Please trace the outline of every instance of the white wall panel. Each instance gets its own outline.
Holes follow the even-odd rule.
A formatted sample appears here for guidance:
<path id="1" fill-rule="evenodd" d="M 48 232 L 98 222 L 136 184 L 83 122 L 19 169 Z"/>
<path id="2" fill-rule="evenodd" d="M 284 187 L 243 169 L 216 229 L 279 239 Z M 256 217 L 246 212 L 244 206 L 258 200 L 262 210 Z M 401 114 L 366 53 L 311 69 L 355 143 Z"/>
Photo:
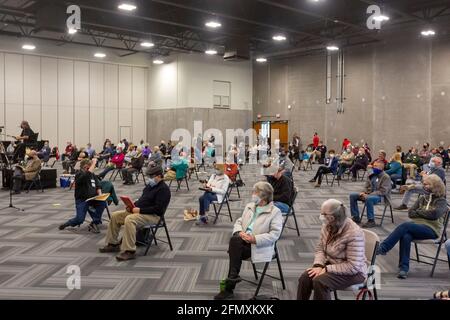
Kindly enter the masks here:
<path id="1" fill-rule="evenodd" d="M 107 64 L 109 65 L 105 65 L 105 129 L 105 138 L 109 138 L 110 140 L 115 142 L 119 139 L 118 135 L 119 129 L 118 121 L 119 87 L 119 67 L 116 65 L 111 65 Z"/>
<path id="2" fill-rule="evenodd" d="M 57 106 L 58 102 L 58 60 L 53 58 L 49 58 L 41 57 L 41 84 L 42 106 Z M 47 129 L 44 125 L 44 131 Z"/>
<path id="3" fill-rule="evenodd" d="M 24 56 L 24 105 L 41 105 L 41 61 L 40 57 L 32 56 Z"/>
<path id="4" fill-rule="evenodd" d="M 83 107 L 89 107 L 89 96 L 90 98 L 89 89 L 89 82 L 90 78 L 89 71 L 89 63 L 83 62 L 75 61 L 74 66 L 74 101 L 76 107 L 80 106 Z"/>
<path id="5" fill-rule="evenodd" d="M 58 145 L 62 148 L 66 147 L 66 142 L 69 141 L 74 142 L 74 133 L 73 126 L 74 122 L 73 111 L 73 107 L 69 107 L 59 106 L 58 109 Z"/>
<path id="6" fill-rule="evenodd" d="M 73 61 L 69 60 L 62 59 L 58 59 L 58 105 L 64 107 L 73 107 L 74 103 L 74 65 Z"/>
<path id="7" fill-rule="evenodd" d="M 123 66 L 119 66 L 119 108 L 131 108 L 132 104 L 132 69 L 131 67 Z"/>
<path id="8" fill-rule="evenodd" d="M 90 131 L 90 112 L 89 107 L 81 106 L 75 106 L 74 128 L 75 136 L 74 140 L 75 144 L 79 147 L 85 147 L 89 141 L 90 137 L 89 129 Z"/>
<path id="9" fill-rule="evenodd" d="M 18 127 L 23 119 L 23 58 L 21 55 L 13 54 L 6 54 L 5 59 L 5 98 L 6 102 L 5 109 L 5 124 L 6 128 L 5 130 L 7 134 L 15 135 L 20 133 L 20 129 Z"/>
<path id="10" fill-rule="evenodd" d="M 104 117 L 105 119 L 104 110 L 106 110 L 102 107 L 95 107 L 91 106 L 90 111 L 90 122 L 91 126 L 90 131 L 90 141 L 97 152 L 100 152 L 105 138 L 104 135 Z"/>
<path id="11" fill-rule="evenodd" d="M 109 109 L 105 109 L 105 139 L 108 138 L 116 144 L 119 140 L 119 132 L 118 115 L 116 110 Z"/>
<path id="12" fill-rule="evenodd" d="M 90 66 L 90 81 L 89 79 L 90 87 L 89 91 L 90 97 L 90 106 L 103 107 L 104 105 L 104 65 L 97 63 L 91 63 Z"/>
<path id="13" fill-rule="evenodd" d="M 133 86 L 132 88 L 133 94 L 132 98 L 133 108 L 144 109 L 145 109 L 146 102 L 145 104 L 146 94 L 146 72 L 144 68 L 133 68 L 132 81 Z"/>
<path id="14" fill-rule="evenodd" d="M 53 105 L 42 105 L 42 128 L 40 138 L 44 140 L 49 140 L 51 147 L 55 146 L 59 144 L 59 147 L 64 149 L 66 144 L 60 145 L 58 139 L 58 110 L 57 106 Z"/>
<path id="15" fill-rule="evenodd" d="M 132 116 L 133 110 L 130 108 L 126 108 L 120 107 L 119 112 L 119 126 L 132 126 Z"/>
<path id="16" fill-rule="evenodd" d="M 132 130 L 133 138 L 133 142 L 135 143 L 139 143 L 141 139 L 145 139 L 143 140 L 146 141 L 146 110 L 144 109 L 137 109 L 133 110 L 133 132 Z"/>

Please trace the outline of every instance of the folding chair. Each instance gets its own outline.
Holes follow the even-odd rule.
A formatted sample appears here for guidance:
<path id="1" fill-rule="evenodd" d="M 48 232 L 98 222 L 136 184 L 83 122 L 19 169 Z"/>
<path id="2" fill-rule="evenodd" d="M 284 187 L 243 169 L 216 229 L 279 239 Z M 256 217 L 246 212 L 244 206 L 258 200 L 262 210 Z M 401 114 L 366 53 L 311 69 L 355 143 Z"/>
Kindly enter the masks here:
<path id="1" fill-rule="evenodd" d="M 29 193 L 32 187 L 36 187 L 36 189 L 39 193 L 39 189 L 42 192 L 44 192 L 42 184 L 40 175 L 42 168 L 43 167 L 41 167 L 34 178 L 30 181 L 28 181 L 28 187 L 26 193 Z"/>
<path id="2" fill-rule="evenodd" d="M 133 173 L 134 176 L 135 174 L 135 183 L 139 183 L 140 182 L 139 180 L 139 176 L 142 176 L 143 181 L 146 186 L 147 184 L 145 178 L 145 177 L 142 167 L 140 170 Z"/>
<path id="3" fill-rule="evenodd" d="M 193 166 L 190 166 L 188 170 L 189 173 L 188 178 L 190 180 L 193 173 L 195 173 L 197 181 L 198 179 L 199 181 L 199 178 L 198 173 L 199 173 L 197 165 L 194 162 Z"/>
<path id="4" fill-rule="evenodd" d="M 327 185 L 329 185 L 328 175 L 332 174 L 333 176 L 331 183 L 331 187 L 333 187 L 335 181 L 337 181 L 338 185 L 339 186 L 340 186 L 340 182 L 337 178 L 337 173 L 328 173 L 324 174 Z"/>
<path id="5" fill-rule="evenodd" d="M 164 214 L 160 217 L 160 220 L 159 222 L 155 224 L 149 224 L 141 228 L 145 233 L 145 241 L 143 242 L 137 241 L 137 243 L 147 246 L 145 251 L 144 256 L 146 256 L 153 242 L 157 245 L 158 245 L 157 241 L 163 242 L 169 244 L 170 250 L 173 251 L 173 248 L 169 233 L 165 219 Z M 160 228 L 164 228 L 166 234 L 167 240 L 167 241 L 159 239 L 156 237 L 157 233 Z"/>
<path id="6" fill-rule="evenodd" d="M 230 184 L 225 194 L 222 202 L 220 203 L 217 201 L 213 201 L 212 203 L 214 210 L 215 215 L 215 219 L 213 224 L 217 224 L 216 223 L 220 215 L 225 215 L 226 217 L 226 214 L 221 214 L 221 210 L 222 210 L 224 204 L 226 204 L 228 211 L 228 216 L 230 217 L 231 223 L 233 220 L 230 207 L 229 204 L 229 195 L 231 191 L 231 184 Z M 218 205 L 218 210 L 217 208 Z"/>
<path id="7" fill-rule="evenodd" d="M 253 297 L 256 297 L 258 294 L 262 285 L 263 281 L 266 276 L 281 281 L 283 290 L 287 289 L 286 288 L 284 277 L 282 270 L 281 263 L 279 257 L 277 246 L 276 242 L 274 248 L 274 254 L 272 258 L 272 260 L 264 263 L 263 271 L 262 272 L 257 270 L 256 267 L 255 263 L 251 262 L 251 258 L 243 261 L 248 261 L 252 263 L 253 270 L 256 282 L 250 280 L 244 279 L 241 280 L 255 285 L 257 286 L 257 287 Z M 275 260 L 276 260 L 280 277 L 278 278 L 267 274 L 267 271 L 271 261 Z M 262 275 L 261 276 L 258 282 L 258 274 Z"/>
<path id="8" fill-rule="evenodd" d="M 361 169 L 357 171 L 357 179 L 360 179 L 360 181 L 364 181 L 365 175 L 366 177 L 367 169 Z M 360 175 L 360 171 L 363 171 L 363 175 L 361 177 Z"/>
<path id="9" fill-rule="evenodd" d="M 309 167 L 312 171 L 313 169 L 312 162 L 312 158 L 310 157 L 307 161 L 307 163 L 305 167 L 305 171 L 309 170 L 308 169 Z"/>
<path id="10" fill-rule="evenodd" d="M 448 225 L 449 219 L 450 211 L 447 210 L 447 212 L 444 218 L 443 230 L 441 235 L 438 239 L 418 240 L 413 240 L 414 246 L 415 244 L 416 259 L 411 258 L 411 260 L 430 265 L 432 265 L 432 269 L 429 277 L 433 277 L 436 266 L 438 261 L 445 262 L 444 259 L 439 258 L 440 252 L 443 245 L 447 240 L 447 234 L 446 230 Z M 419 253 L 418 244 L 427 244 L 438 245 L 437 250 L 435 256 L 429 256 Z M 420 256 L 421 257 L 433 260 L 433 263 L 426 261 L 420 260 Z M 450 258 L 447 254 L 448 263 L 450 268 Z"/>
<path id="11" fill-rule="evenodd" d="M 379 227 L 381 227 L 383 223 L 384 219 L 386 215 L 387 210 L 389 207 L 392 222 L 393 224 L 395 223 L 394 221 L 393 210 L 392 205 L 389 199 L 385 195 L 384 198 L 384 207 L 383 214 L 381 215 L 376 215 L 375 213 L 375 218 L 381 219 Z M 362 219 L 365 213 L 366 209 L 366 204 L 364 200 L 364 206 L 362 212 L 361 211 L 360 221 L 362 221 Z M 381 205 L 381 203 L 376 205 L 375 206 Z"/>
<path id="12" fill-rule="evenodd" d="M 121 172 L 122 168 L 117 168 L 113 169 L 109 179 L 109 181 L 116 181 L 117 176 L 120 175 L 121 179 L 123 179 L 122 174 Z"/>
<path id="13" fill-rule="evenodd" d="M 281 234 L 282 235 L 285 228 L 298 231 L 297 232 L 298 236 L 300 236 L 300 233 L 298 224 L 295 212 L 294 206 L 298 193 L 298 189 L 296 188 L 294 188 L 294 193 L 293 193 L 291 202 L 289 208 L 288 213 L 284 215 L 283 216 L 285 220 L 284 221 Z M 295 223 L 295 227 L 296 228 L 287 226 L 288 218 L 292 216 L 293 218 Z"/>
<path id="14" fill-rule="evenodd" d="M 177 192 L 181 189 L 181 185 L 184 180 L 186 184 L 186 186 L 188 191 L 190 191 L 188 181 L 188 168 L 185 173 L 183 178 L 175 180 L 177 183 L 177 187 L 176 192 Z M 170 180 L 169 187 L 170 188 L 172 183 L 174 180 Z"/>
<path id="15" fill-rule="evenodd" d="M 365 253 L 367 262 L 371 261 L 368 267 L 368 272 L 366 280 L 363 283 L 351 286 L 339 291 L 352 291 L 357 294 L 360 290 L 364 289 L 373 290 L 374 298 L 376 301 L 378 298 L 375 281 L 376 280 L 375 273 L 376 269 L 375 265 L 377 254 L 376 256 L 377 250 L 380 244 L 380 240 L 377 234 L 372 231 L 366 229 L 362 229 L 365 235 Z M 339 290 L 334 290 L 334 296 L 335 300 L 339 300 L 337 292 Z M 366 300 L 367 296 L 367 293 L 364 293 L 362 299 L 362 300 Z"/>

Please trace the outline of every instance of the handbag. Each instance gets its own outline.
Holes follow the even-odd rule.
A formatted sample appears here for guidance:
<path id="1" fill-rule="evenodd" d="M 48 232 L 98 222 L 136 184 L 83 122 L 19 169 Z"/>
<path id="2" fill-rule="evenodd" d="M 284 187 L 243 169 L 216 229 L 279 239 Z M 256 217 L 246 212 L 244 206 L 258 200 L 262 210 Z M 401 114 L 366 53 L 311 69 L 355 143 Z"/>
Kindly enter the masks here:
<path id="1" fill-rule="evenodd" d="M 190 208 L 184 210 L 184 221 L 190 221 L 197 220 L 198 215 L 199 215 L 198 211 Z"/>

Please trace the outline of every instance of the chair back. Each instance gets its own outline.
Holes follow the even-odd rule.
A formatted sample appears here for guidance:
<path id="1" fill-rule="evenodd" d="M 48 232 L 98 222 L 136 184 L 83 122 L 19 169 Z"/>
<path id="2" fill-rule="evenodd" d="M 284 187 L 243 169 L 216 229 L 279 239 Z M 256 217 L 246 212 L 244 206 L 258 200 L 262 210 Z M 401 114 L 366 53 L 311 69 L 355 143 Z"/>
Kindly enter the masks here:
<path id="1" fill-rule="evenodd" d="M 367 261 L 370 262 L 371 267 L 375 264 L 376 254 L 377 249 L 380 243 L 380 240 L 377 234 L 372 231 L 365 229 L 363 229 L 363 230 L 365 237 L 365 253 Z"/>
<path id="2" fill-rule="evenodd" d="M 447 229 L 450 217 L 450 208 L 447 208 L 447 211 L 444 218 L 443 226 L 443 230 L 441 236 L 438 240 L 438 241 L 442 243 L 446 242 L 448 238 L 447 233 Z"/>

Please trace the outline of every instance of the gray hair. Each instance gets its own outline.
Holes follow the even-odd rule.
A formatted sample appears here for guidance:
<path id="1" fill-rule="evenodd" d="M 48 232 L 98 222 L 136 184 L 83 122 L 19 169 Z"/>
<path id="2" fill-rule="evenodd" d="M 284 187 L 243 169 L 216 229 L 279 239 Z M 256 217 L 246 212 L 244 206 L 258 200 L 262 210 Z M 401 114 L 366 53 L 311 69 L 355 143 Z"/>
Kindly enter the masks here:
<path id="1" fill-rule="evenodd" d="M 271 203 L 273 200 L 273 196 L 274 190 L 272 186 L 267 182 L 260 181 L 262 182 L 257 182 L 253 187 L 253 191 L 258 193 L 262 200 L 264 200 L 268 203 Z"/>
<path id="2" fill-rule="evenodd" d="M 431 193 L 439 197 L 444 197 L 446 193 L 446 190 L 444 182 L 442 181 L 440 177 L 435 174 L 431 174 L 424 177 L 424 181 L 427 181 L 430 185 Z"/>
<path id="3" fill-rule="evenodd" d="M 346 215 L 346 208 L 344 204 L 340 201 L 335 199 L 330 199 L 325 201 L 322 205 L 322 210 L 326 207 L 328 208 L 330 212 L 329 213 L 333 215 L 335 219 L 334 223 L 338 228 L 339 229 L 341 227 L 345 220 L 347 216 Z"/>

